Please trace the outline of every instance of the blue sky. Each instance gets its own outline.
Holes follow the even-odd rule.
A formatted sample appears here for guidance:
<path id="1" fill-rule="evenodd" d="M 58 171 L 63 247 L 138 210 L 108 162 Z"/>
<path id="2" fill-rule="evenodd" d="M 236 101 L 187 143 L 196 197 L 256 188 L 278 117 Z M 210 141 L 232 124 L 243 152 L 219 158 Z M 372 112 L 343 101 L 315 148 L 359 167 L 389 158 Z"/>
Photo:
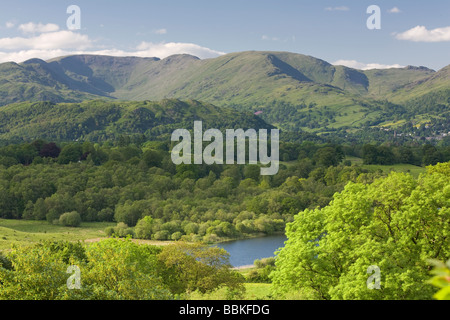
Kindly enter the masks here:
<path id="1" fill-rule="evenodd" d="M 369 68 L 413 65 L 430 67 L 436 70 L 450 64 L 450 1 L 434 0 L 423 1 L 405 0 L 392 1 L 380 0 L 307 0 L 280 0 L 276 1 L 234 0 L 223 1 L 209 0 L 176 0 L 154 1 L 132 0 L 123 1 L 105 0 L 22 0 L 4 1 L 0 5 L 0 62 L 9 61 L 20 62 L 33 57 L 47 59 L 61 55 L 83 53 L 164 57 L 176 53 L 190 53 L 206 59 L 226 53 L 251 50 L 287 51 L 315 56 L 331 63 L 342 64 L 362 69 Z M 77 5 L 81 10 L 81 30 L 68 30 L 66 22 L 70 15 L 65 12 L 69 5 Z M 381 8 L 381 30 L 369 30 L 365 24 L 370 15 L 366 11 L 371 4 Z"/>

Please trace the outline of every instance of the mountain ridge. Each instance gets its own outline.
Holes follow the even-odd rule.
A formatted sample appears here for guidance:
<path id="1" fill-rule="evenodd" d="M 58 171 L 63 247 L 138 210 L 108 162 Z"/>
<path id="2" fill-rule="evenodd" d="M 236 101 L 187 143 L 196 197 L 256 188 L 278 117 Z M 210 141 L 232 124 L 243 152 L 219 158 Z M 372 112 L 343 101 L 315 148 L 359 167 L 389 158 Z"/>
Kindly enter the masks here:
<path id="1" fill-rule="evenodd" d="M 289 113 L 300 114 L 297 118 L 302 119 L 299 129 L 306 129 L 306 119 L 315 125 L 308 129 L 353 127 L 377 122 L 388 113 L 382 111 L 385 101 L 406 108 L 413 102 L 425 98 L 430 103 L 437 103 L 428 98 L 437 92 L 441 98 L 449 87 L 450 65 L 436 72 L 428 68 L 410 66 L 403 68 L 360 70 L 331 64 L 324 60 L 305 55 L 281 51 L 245 51 L 226 54 L 215 58 L 203 59 L 187 54 L 174 55 L 164 58 L 119 57 L 96 55 L 70 55 L 47 60 L 31 59 L 19 64 L 13 63 L 0 64 L 0 105 L 23 101 L 79 102 L 100 98 L 109 100 L 156 101 L 169 98 L 199 100 L 219 106 L 233 107 L 243 111 L 266 111 L 262 118 L 274 120 L 282 128 L 289 119 L 273 117 L 274 106 L 280 103 L 290 106 Z M 288 128 L 295 129 L 299 123 L 296 119 Z"/>
<path id="2" fill-rule="evenodd" d="M 437 72 L 425 67 L 408 66 L 403 68 L 360 70 L 343 66 L 333 65 L 325 61 L 311 56 L 280 51 L 245 51 L 227 54 L 217 58 L 201 59 L 192 55 L 184 54 L 173 55 L 162 59 L 151 57 L 118 57 L 102 55 L 91 55 L 87 54 L 63 56 L 46 61 L 39 59 L 31 59 L 17 65 L 26 65 L 35 64 L 38 60 L 40 67 L 47 63 L 51 71 L 62 80 L 62 83 L 77 91 L 108 97 L 122 99 L 129 99 L 138 86 L 149 80 L 152 88 L 151 76 L 158 78 L 165 69 L 174 69 L 179 73 L 187 70 L 192 74 L 193 68 L 204 69 L 219 72 L 232 61 L 247 56 L 271 59 L 270 64 L 274 69 L 265 73 L 269 77 L 286 75 L 300 82 L 312 82 L 329 85 L 354 93 L 362 94 L 369 91 L 370 80 L 367 74 L 375 73 L 394 72 L 400 73 L 409 71 L 408 80 L 402 82 L 403 85 L 412 84 L 417 80 L 426 80 L 427 76 Z M 143 94 L 137 94 L 138 99 L 159 99 L 169 95 L 173 92 L 178 92 L 184 88 L 189 81 L 185 78 L 185 83 L 165 92 L 156 92 L 154 97 L 151 93 Z M 147 79 L 139 81 L 131 78 L 131 83 L 127 82 L 132 74 L 139 76 L 148 75 Z M 212 61 L 219 61 L 216 70 L 211 70 Z M 264 67 L 263 60 L 259 59 L 262 67 Z M 417 78 L 418 72 L 424 73 Z M 198 73 L 205 73 L 201 69 Z"/>

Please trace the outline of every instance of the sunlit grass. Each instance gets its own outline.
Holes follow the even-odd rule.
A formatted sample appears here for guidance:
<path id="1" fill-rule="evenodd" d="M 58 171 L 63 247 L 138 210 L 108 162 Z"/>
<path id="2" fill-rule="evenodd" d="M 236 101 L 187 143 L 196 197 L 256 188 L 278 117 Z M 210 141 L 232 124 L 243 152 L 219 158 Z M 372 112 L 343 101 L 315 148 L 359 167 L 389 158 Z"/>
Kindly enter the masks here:
<path id="1" fill-rule="evenodd" d="M 56 225 L 51 224 L 45 221 L 23 220 L 0 219 L 0 250 L 10 249 L 14 245 L 27 245 L 41 241 L 50 240 L 80 241 L 105 237 L 104 229 L 109 226 L 114 226 L 116 223 L 106 222 L 83 222 L 80 227 L 75 228 Z"/>
<path id="2" fill-rule="evenodd" d="M 245 283 L 245 293 L 241 300 L 266 300 L 273 299 L 271 291 L 271 284 L 267 283 Z M 210 293 L 202 294 L 198 292 L 194 292 L 189 294 L 186 298 L 189 300 L 227 300 L 227 288 L 221 288 Z"/>
<path id="3" fill-rule="evenodd" d="M 411 174 L 415 179 L 422 173 L 426 173 L 426 168 L 409 164 L 405 164 L 383 165 L 363 165 L 363 159 L 349 156 L 344 159 L 350 160 L 353 165 L 357 165 L 363 167 L 361 168 L 367 169 L 373 171 L 380 170 L 384 172 L 384 173 L 388 173 L 392 171 L 397 172 L 402 172 Z"/>

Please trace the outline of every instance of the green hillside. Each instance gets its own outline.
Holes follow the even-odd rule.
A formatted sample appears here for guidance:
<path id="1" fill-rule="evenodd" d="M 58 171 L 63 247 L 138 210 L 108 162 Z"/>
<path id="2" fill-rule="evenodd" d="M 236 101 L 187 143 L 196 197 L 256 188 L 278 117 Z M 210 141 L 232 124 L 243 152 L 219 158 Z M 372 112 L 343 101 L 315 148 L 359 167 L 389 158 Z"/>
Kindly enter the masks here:
<path id="1" fill-rule="evenodd" d="M 363 71 L 367 77 L 369 85 L 367 93 L 372 97 L 381 99 L 386 98 L 386 94 L 389 98 L 394 93 L 402 89 L 403 87 L 408 86 L 414 87 L 414 84 L 423 81 L 436 73 L 434 71 L 423 67 L 414 67 L 410 66 L 401 69 L 397 68 L 379 70 L 377 69 Z M 399 100 L 393 100 L 394 102 Z"/>
<path id="2" fill-rule="evenodd" d="M 202 120 L 204 127 L 221 129 L 230 128 L 273 128 L 260 118 L 250 113 L 239 112 L 229 108 L 220 108 L 213 105 L 192 100 L 184 101 L 173 99 L 169 99 L 158 102 L 145 101 L 135 102 L 114 102 L 98 100 L 75 103 L 24 102 L 10 105 L 0 108 L 0 140 L 15 141 L 41 139 L 63 141 L 84 140 L 88 139 L 92 141 L 116 139 L 123 135 L 144 135 L 149 138 L 157 139 L 169 136 L 174 129 L 182 128 L 191 129 L 195 120 Z"/>
<path id="3" fill-rule="evenodd" d="M 308 131 L 316 133 L 325 133 L 337 130 L 355 130 L 365 127 L 382 127 L 387 125 L 441 121 L 448 111 L 450 92 L 450 66 L 436 72 L 424 67 L 414 67 L 380 70 L 358 70 L 342 66 L 334 66 L 323 60 L 305 55 L 286 52 L 248 51 L 228 54 L 215 58 L 202 60 L 190 55 L 176 55 L 161 59 L 155 58 L 115 57 L 91 55 L 79 55 L 56 58 L 46 62 L 38 59 L 33 59 L 20 64 L 10 63 L 0 64 L 0 106 L 22 101 L 79 102 L 96 99 L 141 101 L 171 99 L 192 99 L 224 107 L 231 107 L 240 111 L 251 112 L 262 111 L 260 118 L 286 131 Z"/>
<path id="4" fill-rule="evenodd" d="M 27 63 L 17 64 L 12 62 L 0 64 L 0 105 L 3 105 L 16 102 L 29 101 L 73 102 L 96 98 L 96 94 L 76 90 L 59 80 L 57 75 L 51 73 L 48 67 L 48 64 L 41 60 L 33 59 Z"/>
<path id="5" fill-rule="evenodd" d="M 412 82 L 404 85 L 397 90 L 394 90 L 390 96 L 389 99 L 395 102 L 404 102 L 412 99 L 419 98 L 428 94 L 436 92 L 439 92 L 450 89 L 450 65 L 436 72 L 431 74 L 427 77 L 423 79 Z"/>

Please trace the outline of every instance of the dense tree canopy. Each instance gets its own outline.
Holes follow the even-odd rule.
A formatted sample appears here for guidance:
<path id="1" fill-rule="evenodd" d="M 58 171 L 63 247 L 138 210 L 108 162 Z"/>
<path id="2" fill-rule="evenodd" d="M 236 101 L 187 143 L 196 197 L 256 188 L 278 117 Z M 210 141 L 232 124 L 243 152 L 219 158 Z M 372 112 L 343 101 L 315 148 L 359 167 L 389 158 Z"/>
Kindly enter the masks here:
<path id="1" fill-rule="evenodd" d="M 0 155 L 8 152 L 11 163 L 0 167 L 0 218 L 42 220 L 68 226 L 77 226 L 80 222 L 101 221 L 116 221 L 118 225 L 107 230 L 107 234 L 157 240 L 217 241 L 223 239 L 278 233 L 283 233 L 285 225 L 299 210 L 327 205 L 334 193 L 341 190 L 348 181 L 356 181 L 364 177 L 370 181 L 381 173 L 370 173 L 360 167 L 342 165 L 343 151 L 342 146 L 286 143 L 281 145 L 281 151 L 290 162 L 281 166 L 278 175 L 262 178 L 259 165 L 175 165 L 171 162 L 168 146 L 162 142 L 149 142 L 139 145 L 131 143 L 118 144 L 66 143 L 61 145 L 61 152 L 57 158 L 38 156 L 38 151 L 52 144 L 38 139 L 26 148 L 7 146 L 0 149 Z M 31 164 L 21 163 L 24 149 L 30 151 Z"/>
<path id="2" fill-rule="evenodd" d="M 428 169 L 427 173 L 420 176 L 417 180 L 407 174 L 393 173 L 370 184 L 350 182 L 341 193 L 336 194 L 330 204 L 322 209 L 306 210 L 299 213 L 286 229 L 288 240 L 285 247 L 277 254 L 276 270 L 272 275 L 273 282 L 279 292 L 298 290 L 311 297 L 323 299 L 429 299 L 433 296 L 434 288 L 428 283 L 431 267 L 429 259 L 447 260 L 450 254 L 450 163 L 445 163 Z M 370 266 L 377 266 L 381 272 L 381 286 L 379 290 L 369 290 L 367 286 L 368 275 L 367 271 Z"/>

